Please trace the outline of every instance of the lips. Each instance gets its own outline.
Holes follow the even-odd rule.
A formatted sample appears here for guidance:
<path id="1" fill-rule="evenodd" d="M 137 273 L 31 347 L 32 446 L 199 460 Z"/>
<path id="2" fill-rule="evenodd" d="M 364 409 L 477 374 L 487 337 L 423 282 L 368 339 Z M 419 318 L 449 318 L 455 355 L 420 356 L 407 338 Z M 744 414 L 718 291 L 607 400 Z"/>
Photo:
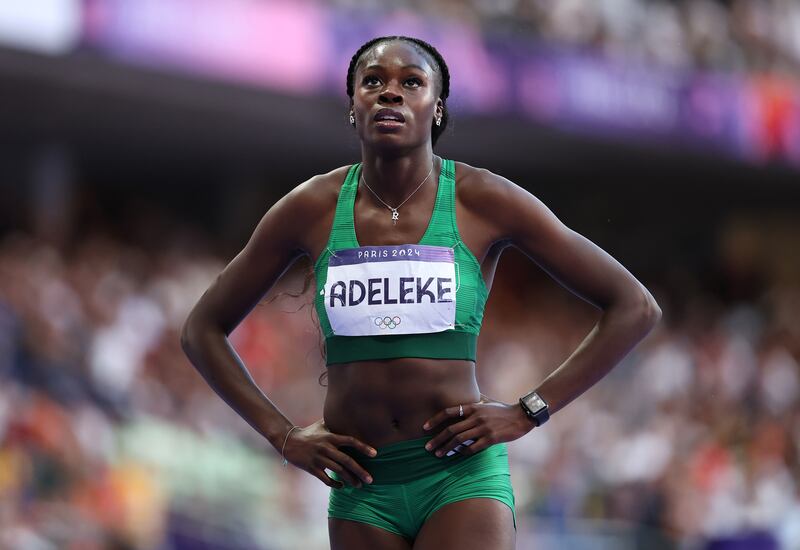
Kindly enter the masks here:
<path id="1" fill-rule="evenodd" d="M 385 108 L 381 108 L 375 115 L 373 119 L 376 122 L 387 122 L 404 123 L 405 119 L 403 115 L 399 112 L 391 109 Z"/>

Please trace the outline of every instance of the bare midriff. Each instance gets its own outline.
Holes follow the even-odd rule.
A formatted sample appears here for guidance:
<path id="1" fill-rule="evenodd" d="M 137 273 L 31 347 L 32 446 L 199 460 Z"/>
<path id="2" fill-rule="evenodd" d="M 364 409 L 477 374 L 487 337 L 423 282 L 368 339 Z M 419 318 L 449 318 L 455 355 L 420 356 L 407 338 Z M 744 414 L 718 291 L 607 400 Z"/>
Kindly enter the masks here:
<path id="1" fill-rule="evenodd" d="M 458 418 L 450 419 L 428 431 L 423 429 L 423 424 L 436 414 L 446 408 L 480 401 L 480 393 L 475 374 L 475 363 L 471 361 L 411 358 L 380 360 L 328 365 L 328 388 L 324 406 L 323 418 L 328 429 L 334 433 L 353 436 L 374 447 L 435 434 L 448 425 L 458 422 Z"/>

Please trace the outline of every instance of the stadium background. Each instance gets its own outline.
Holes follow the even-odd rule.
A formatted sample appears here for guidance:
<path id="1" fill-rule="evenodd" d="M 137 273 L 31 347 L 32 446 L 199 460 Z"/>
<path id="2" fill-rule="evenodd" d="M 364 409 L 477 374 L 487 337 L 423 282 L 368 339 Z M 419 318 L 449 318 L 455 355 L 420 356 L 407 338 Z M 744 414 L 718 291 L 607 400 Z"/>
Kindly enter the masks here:
<path id="1" fill-rule="evenodd" d="M 358 143 L 346 120 L 345 72 L 357 45 L 379 34 L 411 34 L 440 48 L 452 72 L 451 123 L 435 152 L 498 172 L 535 193 L 567 224 L 612 253 L 652 290 L 665 312 L 661 325 L 612 373 L 541 428 L 508 445 L 519 520 L 518 548 L 556 549 L 709 548 L 800 548 L 800 252 L 800 5 L 790 0 L 502 0 L 280 2 L 269 0 L 30 0 L 0 2 L 0 525 L 0 546 L 5 548 L 278 549 L 327 548 L 327 487 L 304 471 L 281 467 L 278 454 L 209 390 L 181 352 L 177 333 L 189 309 L 226 263 L 241 249 L 261 216 L 277 198 L 312 175 L 359 160 Z M 567 357 L 598 319 L 598 312 L 564 289 L 517 251 L 502 257 L 478 347 L 481 392 L 508 403 L 535 386 Z M 317 382 L 324 370 L 308 294 L 261 303 L 232 335 L 232 342 L 266 394 L 298 425 L 319 419 L 326 389 Z M 299 261 L 269 295 L 300 290 L 308 261 Z"/>

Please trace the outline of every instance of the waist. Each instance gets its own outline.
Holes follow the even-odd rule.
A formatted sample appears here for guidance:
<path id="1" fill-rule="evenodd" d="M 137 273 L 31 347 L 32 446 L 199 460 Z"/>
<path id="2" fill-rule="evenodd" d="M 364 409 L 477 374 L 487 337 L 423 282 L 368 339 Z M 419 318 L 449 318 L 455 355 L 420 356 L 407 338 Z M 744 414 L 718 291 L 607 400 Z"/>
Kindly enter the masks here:
<path id="1" fill-rule="evenodd" d="M 461 454 L 457 452 L 450 456 L 437 457 L 434 453 L 425 449 L 425 444 L 433 438 L 435 434 L 424 437 L 401 441 L 378 447 L 376 457 L 368 457 L 351 448 L 340 448 L 356 460 L 374 479 L 374 484 L 399 484 L 409 482 L 443 470 L 456 469 L 467 460 L 490 461 L 503 460 L 507 461 L 507 446 L 503 443 L 493 445 L 471 456 Z"/>
<path id="2" fill-rule="evenodd" d="M 324 420 L 332 432 L 357 437 L 375 447 L 402 440 L 419 438 L 431 433 L 423 429 L 424 422 L 446 408 L 480 401 L 481 396 L 475 375 L 475 365 L 470 362 L 447 360 L 400 359 L 382 362 L 358 362 L 338 365 L 328 370 L 328 386 L 323 409 Z M 440 430 L 461 419 L 455 418 L 445 421 L 435 429 Z"/>

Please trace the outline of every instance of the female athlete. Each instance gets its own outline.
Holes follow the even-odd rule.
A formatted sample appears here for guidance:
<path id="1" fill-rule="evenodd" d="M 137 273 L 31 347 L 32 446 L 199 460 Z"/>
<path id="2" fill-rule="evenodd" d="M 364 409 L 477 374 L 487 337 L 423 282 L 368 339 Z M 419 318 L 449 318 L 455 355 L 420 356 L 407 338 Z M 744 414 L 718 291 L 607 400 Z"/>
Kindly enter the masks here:
<path id="1" fill-rule="evenodd" d="M 330 486 L 329 532 L 332 549 L 374 549 L 515 548 L 516 520 L 506 444 L 524 436 L 605 376 L 654 326 L 662 313 L 650 293 L 619 263 L 593 243 L 565 226 L 542 202 L 521 187 L 489 171 L 436 156 L 432 149 L 448 122 L 449 69 L 436 48 L 418 39 L 398 36 L 373 39 L 355 52 L 348 71 L 349 119 L 361 142 L 361 162 L 310 178 L 278 201 L 262 218 L 244 249 L 229 263 L 196 304 L 183 326 L 181 341 L 187 356 L 216 392 L 291 463 Z M 514 245 L 574 293 L 602 310 L 602 318 L 570 357 L 534 389 L 520 388 L 521 401 L 508 404 L 482 397 L 476 381 L 475 350 L 485 304 L 500 254 Z M 306 427 L 294 426 L 258 388 L 226 338 L 292 264 L 303 255 L 312 258 L 316 277 L 315 306 L 325 341 L 329 381 L 322 419 Z"/>

